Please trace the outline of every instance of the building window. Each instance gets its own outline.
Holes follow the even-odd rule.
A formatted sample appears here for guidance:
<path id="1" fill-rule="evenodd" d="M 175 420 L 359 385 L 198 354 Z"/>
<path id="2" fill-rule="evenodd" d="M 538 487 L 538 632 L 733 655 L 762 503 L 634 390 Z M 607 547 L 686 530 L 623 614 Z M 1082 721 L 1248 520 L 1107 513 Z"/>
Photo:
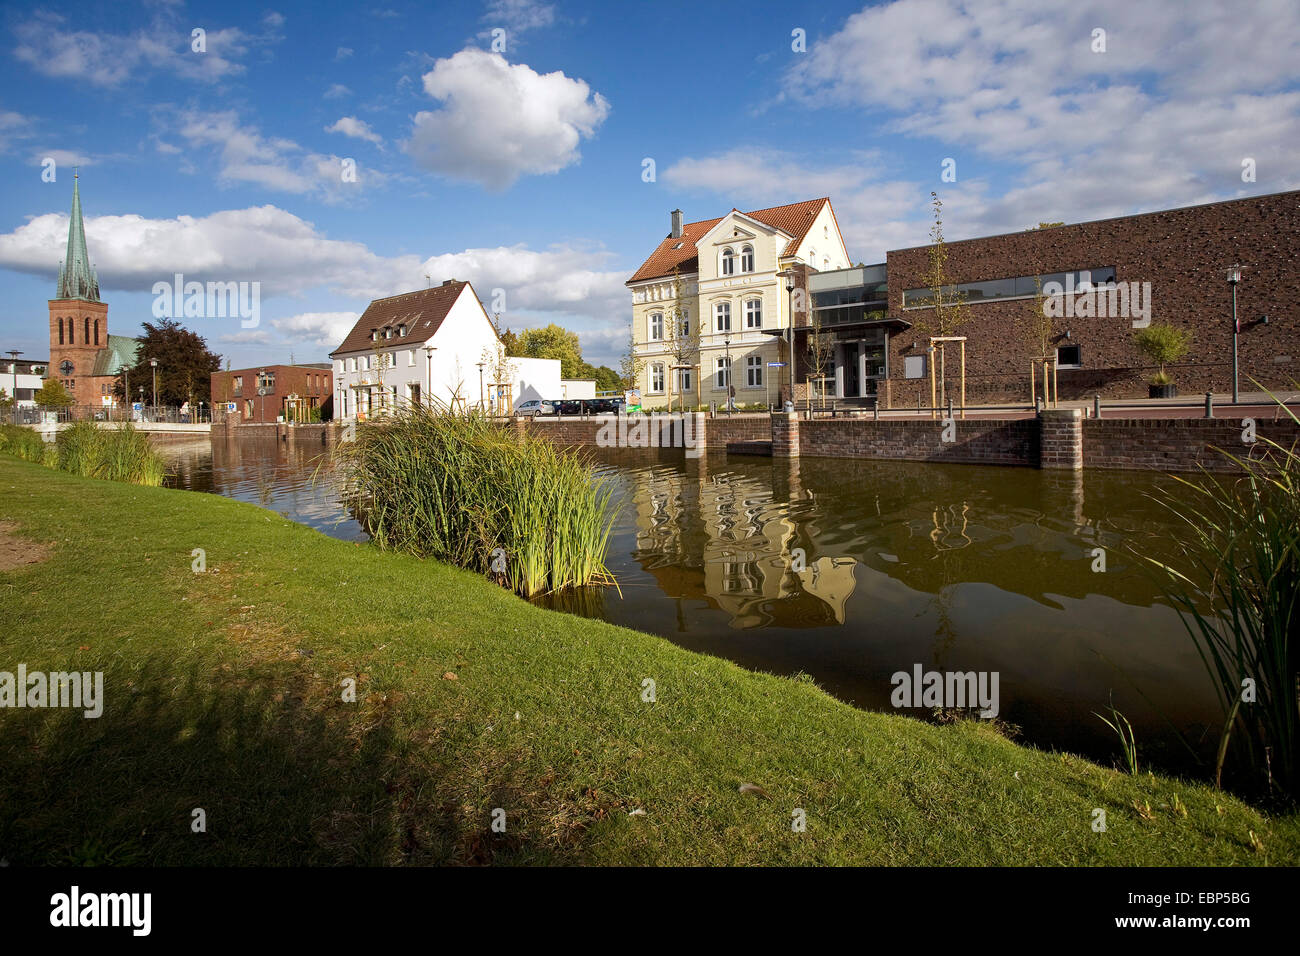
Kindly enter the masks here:
<path id="1" fill-rule="evenodd" d="M 356 357 L 351 357 L 347 359 L 348 367 L 348 371 L 355 372 L 357 369 L 357 362 Z"/>
<path id="2" fill-rule="evenodd" d="M 412 349 L 408 351 L 408 367 L 414 367 L 416 364 L 416 350 Z"/>
<path id="3" fill-rule="evenodd" d="M 658 341 L 663 339 L 663 313 L 656 312 L 650 315 L 649 324 L 649 339 L 653 341 Z"/>
<path id="4" fill-rule="evenodd" d="M 689 393 L 693 390 L 692 375 L 692 370 L 685 368 L 676 369 L 676 390 L 680 393 L 684 394 Z"/>
<path id="5" fill-rule="evenodd" d="M 723 250 L 721 264 L 722 268 L 721 271 L 723 275 L 732 275 L 735 273 L 736 259 L 734 250 L 729 247 Z"/>
<path id="6" fill-rule="evenodd" d="M 750 387 L 763 387 L 763 360 L 761 356 L 749 356 L 746 360 L 746 384 Z"/>
<path id="7" fill-rule="evenodd" d="M 242 375 L 240 376 L 234 376 L 233 381 L 233 390 L 235 395 L 239 395 L 242 393 L 243 381 Z"/>
<path id="8" fill-rule="evenodd" d="M 65 337 L 63 319 L 59 317 L 58 321 L 59 331 L 59 345 L 65 345 L 64 335 Z"/>
<path id="9" fill-rule="evenodd" d="M 745 329 L 761 329 L 762 325 L 762 303 L 761 299 L 750 299 L 745 302 Z"/>
<path id="10" fill-rule="evenodd" d="M 378 335 L 378 330 L 372 330 L 369 338 L 373 341 L 377 341 Z"/>
<path id="11" fill-rule="evenodd" d="M 729 332 L 731 329 L 731 315 L 730 302 L 720 302 L 715 304 L 715 324 L 717 332 Z"/>
<path id="12" fill-rule="evenodd" d="M 398 331 L 399 337 L 405 337 L 407 333 L 407 327 L 404 325 L 400 325 Z"/>
<path id="13" fill-rule="evenodd" d="M 88 316 L 84 317 L 83 344 L 90 345 L 90 319 Z"/>
<path id="14" fill-rule="evenodd" d="M 1081 346 L 1072 344 L 1057 347 L 1057 368 L 1076 368 L 1081 367 Z"/>
<path id="15" fill-rule="evenodd" d="M 741 272 L 754 272 L 754 251 L 752 245 L 746 245 L 742 248 L 741 257 Z"/>
<path id="16" fill-rule="evenodd" d="M 274 372 L 263 372 L 258 375 L 257 381 L 259 388 L 264 388 L 270 391 L 274 391 L 275 387 L 275 376 Z"/>
<path id="17" fill-rule="evenodd" d="M 662 393 L 664 390 L 664 366 L 660 363 L 651 364 L 650 386 L 650 390 L 655 393 Z"/>
<path id="18" fill-rule="evenodd" d="M 688 312 L 683 309 L 680 313 L 680 321 L 681 335 L 684 337 L 690 335 L 690 321 Z"/>
<path id="19" fill-rule="evenodd" d="M 345 369 L 344 360 L 335 360 L 333 367 L 336 374 L 341 374 Z"/>
<path id="20" fill-rule="evenodd" d="M 730 359 L 725 357 L 716 358 L 715 387 L 719 389 L 726 389 L 730 384 L 731 378 Z"/>
<path id="21" fill-rule="evenodd" d="M 99 344 L 99 323 L 98 319 L 95 319 L 93 324 L 94 332 L 94 343 L 97 347 Z"/>

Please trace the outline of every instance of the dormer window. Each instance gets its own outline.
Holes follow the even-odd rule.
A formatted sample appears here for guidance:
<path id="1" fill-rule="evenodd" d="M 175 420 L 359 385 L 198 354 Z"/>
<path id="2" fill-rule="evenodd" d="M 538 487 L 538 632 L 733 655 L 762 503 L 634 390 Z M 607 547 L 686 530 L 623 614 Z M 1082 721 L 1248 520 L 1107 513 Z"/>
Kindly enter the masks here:
<path id="1" fill-rule="evenodd" d="M 722 275 L 732 275 L 735 273 L 736 261 L 736 256 L 733 248 L 727 247 L 722 251 L 721 266 L 721 271 Z"/>
<path id="2" fill-rule="evenodd" d="M 405 325 L 401 325 L 399 328 L 399 337 L 405 337 L 407 333 L 407 329 Z"/>
<path id="3" fill-rule="evenodd" d="M 742 248 L 741 257 L 741 272 L 754 272 L 754 251 L 752 246 L 747 244 Z"/>
<path id="4" fill-rule="evenodd" d="M 376 341 L 378 337 L 378 330 L 372 330 L 369 338 L 373 341 Z"/>
<path id="5" fill-rule="evenodd" d="M 674 245 L 673 249 L 675 250 L 679 250 L 683 248 L 683 242 L 679 242 Z"/>

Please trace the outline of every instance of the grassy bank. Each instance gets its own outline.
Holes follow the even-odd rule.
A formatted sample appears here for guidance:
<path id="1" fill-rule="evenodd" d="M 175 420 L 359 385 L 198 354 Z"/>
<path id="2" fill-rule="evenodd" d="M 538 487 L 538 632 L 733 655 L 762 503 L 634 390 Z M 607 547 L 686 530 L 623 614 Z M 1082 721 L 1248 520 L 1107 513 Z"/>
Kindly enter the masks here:
<path id="1" fill-rule="evenodd" d="M 0 855 L 13 862 L 254 863 L 1205 864 L 1294 864 L 1300 860 L 1300 820 L 1265 816 L 1222 793 L 1168 778 L 1124 775 L 1081 759 L 1017 747 L 976 722 L 934 727 L 904 717 L 859 712 L 806 683 L 752 673 L 645 634 L 536 609 L 470 571 L 333 540 L 256 507 L 212 496 L 79 479 L 0 455 L 0 520 L 17 524 L 7 533 L 53 547 L 45 561 L 0 574 L 0 669 L 104 671 L 106 707 L 98 721 L 65 711 L 0 710 Z M 357 704 L 340 700 L 343 679 L 358 680 Z M 207 833 L 190 832 L 195 808 L 206 812 Z M 493 809 L 505 811 L 506 833 L 491 832 Z M 644 679 L 656 681 L 657 702 L 642 702 Z M 1093 832 L 1094 808 L 1106 811 L 1107 831 Z M 806 811 L 806 833 L 790 828 L 796 808 Z M 195 547 L 206 550 L 206 571 L 193 572 Z M 738 790 L 750 782 L 768 797 Z"/>
<path id="2" fill-rule="evenodd" d="M 135 429 L 131 424 L 102 428 L 93 422 L 80 421 L 59 429 L 55 443 L 47 443 L 41 434 L 30 428 L 0 424 L 0 452 L 80 476 L 156 487 L 162 484 L 165 477 L 164 460 L 145 434 Z"/>

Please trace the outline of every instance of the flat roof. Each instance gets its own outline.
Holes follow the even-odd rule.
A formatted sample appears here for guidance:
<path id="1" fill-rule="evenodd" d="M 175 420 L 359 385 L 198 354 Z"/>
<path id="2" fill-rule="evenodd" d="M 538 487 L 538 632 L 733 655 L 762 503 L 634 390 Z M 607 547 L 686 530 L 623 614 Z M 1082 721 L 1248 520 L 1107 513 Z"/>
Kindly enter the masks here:
<path id="1" fill-rule="evenodd" d="M 1067 228 L 1073 226 L 1113 222 L 1213 206 L 1247 202 L 1287 196 L 1293 196 L 1300 200 L 1300 190 L 1287 190 L 1273 193 L 1239 197 L 1233 199 L 1217 200 L 1185 206 L 1161 209 L 1093 220 L 1082 220 L 1075 222 L 1068 222 L 1054 228 Z M 1028 229 L 956 240 L 945 240 L 945 246 L 1035 232 L 1045 232 L 1049 230 Z M 920 245 L 887 250 L 887 254 L 893 252 L 900 252 L 931 248 L 933 244 L 927 243 Z"/>

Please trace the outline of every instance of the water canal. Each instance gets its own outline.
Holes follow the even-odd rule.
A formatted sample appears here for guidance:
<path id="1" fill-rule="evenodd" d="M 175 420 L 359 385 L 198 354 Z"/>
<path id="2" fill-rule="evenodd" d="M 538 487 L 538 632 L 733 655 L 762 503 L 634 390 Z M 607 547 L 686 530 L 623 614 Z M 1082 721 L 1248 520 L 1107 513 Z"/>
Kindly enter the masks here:
<path id="1" fill-rule="evenodd" d="M 892 674 L 913 669 L 998 672 L 1001 719 L 1022 729 L 1019 739 L 1039 747 L 1079 752 L 1109 764 L 1119 755 L 1115 736 L 1093 714 L 1113 702 L 1132 721 L 1145 765 L 1202 776 L 1191 751 L 1211 760 L 1219 722 L 1212 690 L 1194 646 L 1134 550 L 1159 558 L 1170 553 L 1172 522 L 1148 496 L 1170 479 L 1150 473 L 1098 472 L 1065 475 L 1029 469 L 821 459 L 793 461 L 718 455 L 687 461 L 677 452 L 609 450 L 596 454 L 601 473 L 614 483 L 621 512 L 611 540 L 609 564 L 622 589 L 594 588 L 538 599 L 538 604 L 656 633 L 686 648 L 729 658 L 748 668 L 787 675 L 803 672 L 835 696 L 864 708 L 891 710 Z M 342 509 L 323 449 L 255 441 L 227 441 L 172 449 L 173 485 L 249 501 L 344 540 L 364 540 L 365 533 Z M 1105 551 L 1106 571 L 1097 572 L 1096 547 Z"/>

